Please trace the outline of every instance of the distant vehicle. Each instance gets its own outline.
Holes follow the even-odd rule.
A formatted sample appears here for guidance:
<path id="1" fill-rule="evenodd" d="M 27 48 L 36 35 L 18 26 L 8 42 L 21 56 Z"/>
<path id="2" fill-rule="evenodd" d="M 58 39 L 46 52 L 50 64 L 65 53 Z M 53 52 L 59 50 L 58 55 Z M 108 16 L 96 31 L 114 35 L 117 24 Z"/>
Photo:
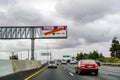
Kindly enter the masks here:
<path id="1" fill-rule="evenodd" d="M 68 58 L 67 63 L 70 63 L 70 59 L 69 60 Z"/>
<path id="2" fill-rule="evenodd" d="M 48 64 L 48 68 L 57 68 L 57 64 L 56 61 L 49 61 Z"/>
<path id="3" fill-rule="evenodd" d="M 61 63 L 62 64 L 67 64 L 67 61 L 66 60 L 62 60 Z"/>
<path id="4" fill-rule="evenodd" d="M 81 74 L 83 72 L 90 73 L 94 72 L 95 75 L 98 75 L 98 70 L 99 70 L 98 66 L 94 60 L 80 60 L 76 66 L 75 67 L 75 72 L 79 74 Z"/>
<path id="5" fill-rule="evenodd" d="M 95 61 L 98 66 L 101 66 L 100 61 L 96 61 L 98 60 Z"/>
<path id="6" fill-rule="evenodd" d="M 70 60 L 70 64 L 76 64 L 76 61 L 74 60 Z"/>
<path id="7" fill-rule="evenodd" d="M 58 60 L 58 65 L 62 64 L 61 63 L 61 60 Z"/>
<path id="8" fill-rule="evenodd" d="M 61 63 L 61 61 L 60 60 L 56 60 L 57 65 L 60 65 Z"/>

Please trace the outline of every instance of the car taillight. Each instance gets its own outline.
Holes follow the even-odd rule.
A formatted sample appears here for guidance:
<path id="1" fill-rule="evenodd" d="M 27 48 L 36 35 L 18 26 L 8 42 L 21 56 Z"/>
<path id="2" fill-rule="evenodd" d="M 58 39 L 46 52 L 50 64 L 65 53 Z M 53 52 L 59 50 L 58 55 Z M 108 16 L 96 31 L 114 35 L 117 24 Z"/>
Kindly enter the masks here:
<path id="1" fill-rule="evenodd" d="M 99 65 L 95 64 L 95 68 L 98 68 L 98 66 Z"/>
<path id="2" fill-rule="evenodd" d="M 86 66 L 87 65 L 83 64 L 82 63 L 81 68 L 86 68 Z"/>

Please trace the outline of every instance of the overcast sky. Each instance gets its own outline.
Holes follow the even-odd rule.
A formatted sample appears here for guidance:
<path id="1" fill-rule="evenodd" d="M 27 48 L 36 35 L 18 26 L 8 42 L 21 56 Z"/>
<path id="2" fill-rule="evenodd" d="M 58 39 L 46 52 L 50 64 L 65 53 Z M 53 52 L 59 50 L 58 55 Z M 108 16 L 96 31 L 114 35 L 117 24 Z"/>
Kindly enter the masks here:
<path id="1" fill-rule="evenodd" d="M 35 25 L 39 26 L 43 25 L 47 26 L 62 25 L 67 25 L 68 27 L 68 38 L 66 39 L 50 39 L 35 40 L 35 49 L 37 50 L 41 50 L 41 52 L 45 52 L 48 43 L 49 51 L 52 52 L 54 58 L 58 57 L 58 58 L 64 54 L 76 55 L 76 53 L 83 52 L 89 52 L 94 50 L 98 50 L 98 51 L 103 53 L 104 56 L 110 56 L 110 54 L 109 49 L 111 45 L 111 40 L 116 36 L 120 41 L 120 0 L 0 0 L 0 26 L 31 26 Z M 9 40 L 11 41 L 5 40 L 0 40 L 0 49 L 1 53 L 0 55 L 0 59 L 7 59 L 10 54 L 3 52 L 10 51 L 26 51 L 30 48 L 31 44 L 31 40 Z M 25 55 L 23 54 L 23 56 L 27 56 Z"/>

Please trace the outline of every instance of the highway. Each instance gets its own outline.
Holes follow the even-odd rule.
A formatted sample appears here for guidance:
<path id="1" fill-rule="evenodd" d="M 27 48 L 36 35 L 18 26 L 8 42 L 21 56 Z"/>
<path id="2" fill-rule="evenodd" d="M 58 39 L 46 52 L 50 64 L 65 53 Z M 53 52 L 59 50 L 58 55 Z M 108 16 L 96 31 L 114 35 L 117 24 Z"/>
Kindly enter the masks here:
<path id="1" fill-rule="evenodd" d="M 116 67 L 104 66 L 99 67 L 99 72 L 98 76 L 96 76 L 93 74 L 84 74 L 80 75 L 76 74 L 74 69 L 75 65 L 73 64 L 69 64 L 65 65 L 61 65 L 57 67 L 59 68 L 55 69 L 55 68 L 50 69 L 52 68 L 47 68 L 36 75 L 33 76 L 29 79 L 27 80 L 120 80 L 120 67 Z M 26 78 L 30 76 L 30 72 L 28 73 L 26 72 L 27 73 L 23 73 L 24 79 L 26 79 Z M 23 80 L 22 78 L 18 78 L 17 79 L 18 80 Z M 4 80 L 13 80 L 11 79 L 7 79 L 7 78 Z M 18 77 L 17 75 L 13 77 Z M 38 71 L 34 71 L 34 73 L 36 72 Z M 16 79 L 17 78 L 13 78 L 15 79 L 16 80 Z M 33 73 L 32 71 L 32 73 L 31 76 Z M 2 80 L 1 78 L 0 80 Z M 28 75 L 29 73 L 29 76 Z M 25 76 L 26 75 L 28 76 Z"/>
<path id="2" fill-rule="evenodd" d="M 75 74 L 74 67 L 76 65 L 72 65 L 68 64 L 66 65 L 62 65 L 60 66 L 56 69 L 47 69 L 41 73 L 37 75 L 30 79 L 31 80 L 120 80 L 120 67 L 116 67 L 102 66 L 99 68 L 99 74 L 98 76 L 94 76 L 94 74 L 83 74 L 81 75 Z"/>

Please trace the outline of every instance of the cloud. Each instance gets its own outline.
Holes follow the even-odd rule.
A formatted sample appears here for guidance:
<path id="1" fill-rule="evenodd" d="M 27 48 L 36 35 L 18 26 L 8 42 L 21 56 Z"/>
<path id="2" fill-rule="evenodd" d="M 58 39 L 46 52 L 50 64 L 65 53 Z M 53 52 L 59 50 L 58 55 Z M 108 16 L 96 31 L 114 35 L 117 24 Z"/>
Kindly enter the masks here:
<path id="1" fill-rule="evenodd" d="M 7 7 L 16 3 L 16 0 L 0 0 L 0 6 L 3 7 L 1 6 L 6 7 Z"/>
<path id="2" fill-rule="evenodd" d="M 76 23 L 76 21 L 81 23 L 85 23 L 89 22 L 94 21 L 103 17 L 108 14 L 113 14 L 117 12 L 120 12 L 120 8 L 119 10 L 120 5 L 118 3 L 120 2 L 117 0 L 112 1 L 114 0 L 83 0 L 85 1 L 81 0 L 61 0 L 56 6 L 56 10 L 58 13 L 59 14 L 66 18 L 74 20 Z"/>
<path id="3" fill-rule="evenodd" d="M 15 0 L 15 1 L 12 1 L 12 0 L 1 1 L 1 3 L 3 6 L 0 8 L 0 17 L 1 19 L 0 19 L 0 24 L 1 26 L 8 26 L 9 25 L 9 26 L 22 26 L 23 24 L 24 26 L 27 25 L 27 26 L 30 26 L 33 25 L 34 26 L 35 25 L 36 26 L 36 25 L 51 25 L 54 23 L 51 19 L 49 15 L 50 15 L 51 12 L 50 13 L 48 11 L 51 11 L 51 9 L 50 9 L 47 11 L 47 8 L 50 6 L 50 4 L 53 4 L 53 2 L 54 0 L 50 4 L 49 3 L 46 3 L 46 7 L 45 7 L 45 5 L 42 5 L 43 2 L 45 4 L 45 2 L 47 2 L 47 1 L 44 1 L 45 0 L 39 1 L 39 0 L 37 0 L 37 2 L 34 2 L 33 0 L 27 0 L 28 1 L 20 0 L 20 1 L 19 0 L 17 1 Z M 49 5 L 47 6 L 47 4 Z M 46 8 L 45 10 L 44 8 Z M 10 5 L 8 6 L 8 5 Z M 36 5 L 37 4 L 37 5 Z M 7 7 L 6 6 L 7 6 Z M 44 8 L 43 8 L 44 7 Z"/>
<path id="4" fill-rule="evenodd" d="M 119 20 L 120 22 L 120 14 L 115 14 L 113 15 L 108 15 L 104 17 L 93 22 L 88 23 L 84 24 L 79 24 L 79 25 L 77 24 L 69 26 L 68 25 L 68 29 L 70 26 L 70 29 L 68 30 L 70 37 L 72 37 L 76 39 L 77 40 L 80 38 L 84 38 L 87 44 L 88 43 L 92 43 L 90 44 L 98 42 L 106 41 L 106 42 L 110 40 L 115 36 L 118 36 L 119 38 L 120 31 L 119 27 L 120 25 Z"/>
<path id="5" fill-rule="evenodd" d="M 68 52 L 75 53 L 79 52 L 83 49 L 85 51 L 91 51 L 95 49 L 102 51 L 104 53 L 109 53 L 110 42 L 113 38 L 115 35 L 120 41 L 120 27 L 119 29 L 120 23 L 120 4 L 119 6 L 120 1 L 118 0 L 69 0 L 51 0 L 53 1 L 45 0 L 35 0 L 37 1 L 31 0 L 1 0 L 0 3 L 0 25 L 3 26 L 20 26 L 25 25 L 29 26 L 38 25 L 45 25 L 49 26 L 58 25 L 67 25 L 68 27 L 68 38 L 66 39 L 55 39 L 35 40 L 35 49 L 38 50 L 38 49 L 45 50 L 48 43 L 49 48 L 53 50 L 58 49 L 58 53 L 60 49 L 61 54 L 64 50 L 65 48 L 66 54 L 68 50 Z M 0 49 L 2 51 L 18 50 L 19 51 L 25 50 L 29 48 L 31 43 L 29 40 L 14 40 L 12 41 L 2 41 L 1 40 L 0 45 L 3 45 Z"/>
<path id="6" fill-rule="evenodd" d="M 69 37 L 72 37 L 72 38 L 70 38 L 70 41 L 74 41 L 76 42 L 81 38 L 85 40 L 85 43 L 90 44 L 97 43 L 105 41 L 107 42 L 115 36 L 118 36 L 119 38 L 119 28 L 120 24 L 118 23 L 120 18 L 119 19 L 120 11 L 119 9 L 120 5 L 117 3 L 120 1 L 116 0 L 115 1 L 111 0 L 90 0 L 92 1 L 86 0 L 68 0 L 62 0 L 57 3 L 55 8 L 56 8 L 57 13 L 65 19 L 67 20 L 71 20 L 73 24 L 67 27 L 69 28 L 68 31 L 70 36 Z M 76 39 L 74 40 L 72 40 L 73 37 L 74 38 Z M 117 25 L 116 23 L 117 21 Z M 69 41 L 67 42 L 69 43 Z M 79 44 L 80 46 L 80 43 Z"/>
<path id="7" fill-rule="evenodd" d="M 42 18 L 40 13 L 36 13 L 38 12 L 34 10 L 31 11 L 30 9 L 21 8 L 17 7 L 13 9 L 11 8 L 4 14 L 0 16 L 4 17 L 2 18 L 4 19 L 0 22 L 4 22 L 2 23 L 0 24 L 2 25 L 38 25 L 38 22 L 40 25 L 40 20 L 42 23 Z M 12 11 L 10 10 L 12 9 Z"/>

